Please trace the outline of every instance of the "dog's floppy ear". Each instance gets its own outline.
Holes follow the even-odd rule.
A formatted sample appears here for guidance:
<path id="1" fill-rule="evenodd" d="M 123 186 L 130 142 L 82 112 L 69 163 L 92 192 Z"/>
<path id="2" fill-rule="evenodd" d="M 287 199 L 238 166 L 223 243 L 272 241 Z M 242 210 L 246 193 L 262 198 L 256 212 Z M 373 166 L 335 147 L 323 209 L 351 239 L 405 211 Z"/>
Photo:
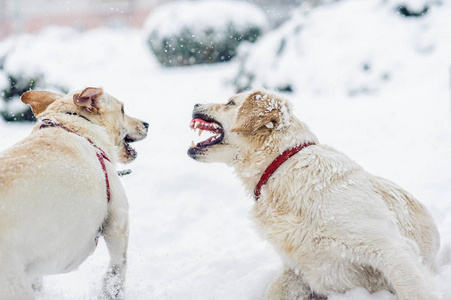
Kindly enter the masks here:
<path id="1" fill-rule="evenodd" d="M 102 88 L 97 88 L 89 87 L 84 89 L 81 93 L 78 93 L 74 94 L 73 99 L 74 102 L 77 106 L 84 107 L 90 112 L 96 112 L 99 108 L 99 101 L 100 97 L 104 92 Z"/>
<path id="2" fill-rule="evenodd" d="M 26 104 L 31 106 L 34 115 L 36 116 L 47 109 L 48 106 L 55 101 L 63 97 L 64 95 L 48 91 L 29 91 L 21 95 L 21 101 Z"/>
<path id="3" fill-rule="evenodd" d="M 248 96 L 239 109 L 237 117 L 234 125 L 230 131 L 234 132 L 251 134 L 262 128 L 269 128 L 270 130 L 277 129 L 281 129 L 289 120 L 289 108 L 287 103 L 285 100 L 274 94 L 267 94 L 261 91 L 256 91 Z"/>

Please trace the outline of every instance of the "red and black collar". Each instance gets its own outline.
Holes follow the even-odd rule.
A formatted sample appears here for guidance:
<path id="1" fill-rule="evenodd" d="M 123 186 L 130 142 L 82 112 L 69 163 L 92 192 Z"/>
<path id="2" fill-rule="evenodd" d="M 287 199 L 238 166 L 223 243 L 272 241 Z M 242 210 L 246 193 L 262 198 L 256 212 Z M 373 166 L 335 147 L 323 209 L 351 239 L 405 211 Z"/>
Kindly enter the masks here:
<path id="1" fill-rule="evenodd" d="M 263 185 L 265 185 L 274 172 L 286 161 L 292 156 L 300 151 L 305 148 L 311 145 L 315 145 L 315 142 L 309 142 L 304 144 L 303 144 L 293 148 L 288 149 L 281 154 L 267 167 L 256 186 L 254 190 L 254 195 L 256 202 L 259 199 Z"/>

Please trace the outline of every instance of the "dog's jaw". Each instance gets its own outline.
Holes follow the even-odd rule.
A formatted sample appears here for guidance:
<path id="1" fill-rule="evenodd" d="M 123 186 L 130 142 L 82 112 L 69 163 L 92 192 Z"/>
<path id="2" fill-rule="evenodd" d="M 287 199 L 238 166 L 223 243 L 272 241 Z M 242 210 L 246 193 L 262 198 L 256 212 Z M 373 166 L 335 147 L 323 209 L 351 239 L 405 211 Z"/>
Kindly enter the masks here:
<path id="1" fill-rule="evenodd" d="M 199 137 L 203 131 L 209 132 L 214 134 L 204 141 L 196 143 L 192 142 L 191 146 L 187 152 L 188 156 L 196 160 L 200 160 L 201 157 L 206 155 L 209 149 L 221 144 L 223 142 L 225 134 L 223 127 L 221 123 L 205 114 L 201 113 L 195 108 L 193 112 L 193 118 L 190 124 L 190 128 L 194 130 L 198 130 Z"/>
<path id="2" fill-rule="evenodd" d="M 119 158 L 121 162 L 125 164 L 129 163 L 136 159 L 138 154 L 136 150 L 129 144 L 135 142 L 142 140 L 147 137 L 148 130 L 149 124 L 133 118 L 127 117 L 129 123 L 133 122 L 135 125 L 132 130 L 129 129 L 125 131 L 122 138 L 118 141 L 119 153 Z"/>
<path id="3" fill-rule="evenodd" d="M 124 163 L 129 163 L 136 159 L 136 158 L 138 154 L 136 150 L 129 145 L 129 144 L 131 141 L 126 138 L 128 137 L 124 138 L 120 153 L 121 153 L 120 158 L 121 162 Z"/>
<path id="4" fill-rule="evenodd" d="M 123 137 L 122 144 L 118 147 L 120 148 L 119 155 L 121 162 L 125 164 L 131 162 L 136 159 L 138 154 L 136 150 L 132 147 L 129 144 L 143 139 L 147 136 L 147 131 L 146 131 L 138 137 L 137 138 L 133 138 L 132 136 L 127 134 L 124 138 Z"/>

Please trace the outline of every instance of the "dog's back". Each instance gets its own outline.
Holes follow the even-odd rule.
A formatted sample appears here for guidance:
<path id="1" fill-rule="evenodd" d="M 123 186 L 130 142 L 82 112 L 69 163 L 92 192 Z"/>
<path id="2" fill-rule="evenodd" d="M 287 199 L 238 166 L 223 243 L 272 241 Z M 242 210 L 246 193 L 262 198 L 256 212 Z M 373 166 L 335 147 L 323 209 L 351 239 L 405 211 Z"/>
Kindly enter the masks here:
<path id="1" fill-rule="evenodd" d="M 10 285 L 12 281 L 1 277 L 12 277 L 20 285 L 20 279 L 38 275 L 66 272 L 78 266 L 95 249 L 97 233 L 107 215 L 107 203 L 105 195 L 105 186 L 103 173 L 96 158 L 95 149 L 83 138 L 58 128 L 47 128 L 34 132 L 27 138 L 0 154 L 0 250 L 1 256 L 0 267 L 0 290 L 3 292 L 15 288 L 6 286 L 2 287 L 2 283 Z M 61 236 L 61 229 L 66 233 Z M 25 285 L 22 289 L 30 289 Z"/>

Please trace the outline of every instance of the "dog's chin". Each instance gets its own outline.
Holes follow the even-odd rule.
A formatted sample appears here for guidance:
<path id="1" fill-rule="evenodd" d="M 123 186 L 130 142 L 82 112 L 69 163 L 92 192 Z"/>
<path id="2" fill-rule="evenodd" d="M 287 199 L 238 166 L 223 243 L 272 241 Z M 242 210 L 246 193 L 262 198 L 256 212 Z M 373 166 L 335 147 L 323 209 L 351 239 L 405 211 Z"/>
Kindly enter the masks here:
<path id="1" fill-rule="evenodd" d="M 229 166 L 232 166 L 239 153 L 238 153 L 236 148 L 232 147 L 226 143 L 221 143 L 216 145 L 205 148 L 192 147 L 188 149 L 187 153 L 189 157 L 199 162 L 206 163 L 220 163 L 225 164 Z"/>
<path id="2" fill-rule="evenodd" d="M 123 164 L 129 163 L 136 159 L 136 158 L 138 154 L 136 150 L 135 149 L 131 147 L 129 143 L 133 142 L 135 140 L 130 140 L 130 139 L 126 137 L 126 139 L 125 137 L 121 146 L 120 153 L 119 157 L 121 161 L 121 163 L 125 163 Z"/>
<path id="3" fill-rule="evenodd" d="M 190 147 L 187 152 L 188 156 L 195 160 L 200 161 L 209 162 L 205 159 L 207 158 L 208 148 Z"/>

